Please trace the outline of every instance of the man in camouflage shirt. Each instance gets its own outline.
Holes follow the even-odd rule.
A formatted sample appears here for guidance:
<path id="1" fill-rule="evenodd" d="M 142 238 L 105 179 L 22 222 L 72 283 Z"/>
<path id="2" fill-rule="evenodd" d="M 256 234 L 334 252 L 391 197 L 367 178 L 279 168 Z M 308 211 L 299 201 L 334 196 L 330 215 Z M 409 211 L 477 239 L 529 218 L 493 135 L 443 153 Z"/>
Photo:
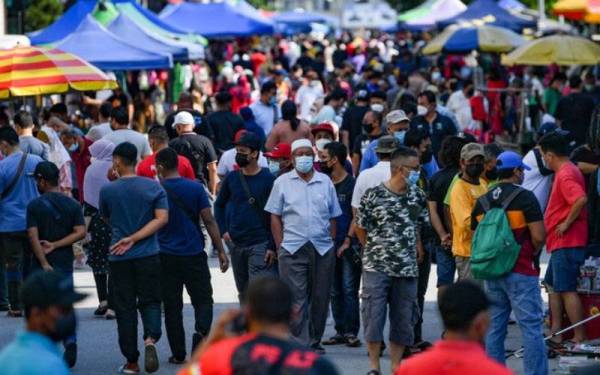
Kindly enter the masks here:
<path id="1" fill-rule="evenodd" d="M 419 158 L 414 150 L 402 146 L 391 155 L 391 179 L 365 192 L 357 213 L 357 235 L 364 247 L 363 262 L 363 286 L 362 295 L 364 331 L 369 353 L 369 359 L 372 370 L 367 374 L 375 375 L 380 373 L 379 359 L 387 306 L 389 302 L 390 338 L 390 351 L 392 370 L 399 365 L 405 347 L 413 344 L 414 338 L 413 328 L 418 318 L 417 289 L 418 264 L 422 259 L 424 253 L 419 233 L 422 225 L 429 221 L 425 194 L 416 184 L 419 178 L 420 170 Z"/>

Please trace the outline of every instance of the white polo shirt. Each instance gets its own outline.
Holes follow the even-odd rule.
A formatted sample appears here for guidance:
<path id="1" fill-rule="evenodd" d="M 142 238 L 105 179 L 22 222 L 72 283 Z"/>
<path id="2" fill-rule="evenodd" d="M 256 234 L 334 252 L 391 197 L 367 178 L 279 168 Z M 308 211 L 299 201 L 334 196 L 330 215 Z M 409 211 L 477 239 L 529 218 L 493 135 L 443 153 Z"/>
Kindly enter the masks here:
<path id="1" fill-rule="evenodd" d="M 360 173 L 356 181 L 351 202 L 352 207 L 359 209 L 362 197 L 368 189 L 378 186 L 381 183 L 390 179 L 391 177 L 390 161 L 379 161 L 376 165 L 368 169 L 366 169 Z"/>

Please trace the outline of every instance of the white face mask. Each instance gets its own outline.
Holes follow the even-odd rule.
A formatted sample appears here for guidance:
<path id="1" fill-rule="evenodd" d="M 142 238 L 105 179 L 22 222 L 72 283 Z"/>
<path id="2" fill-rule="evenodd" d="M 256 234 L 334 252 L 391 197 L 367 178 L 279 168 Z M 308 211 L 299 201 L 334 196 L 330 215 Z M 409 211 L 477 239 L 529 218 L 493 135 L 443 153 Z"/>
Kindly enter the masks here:
<path id="1" fill-rule="evenodd" d="M 324 138 L 320 138 L 322 139 L 317 140 L 315 144 L 318 151 L 322 151 L 324 150 L 326 145 L 332 142 L 331 140 Z"/>
<path id="2" fill-rule="evenodd" d="M 423 115 L 427 114 L 428 111 L 426 107 L 421 105 L 418 105 L 417 108 L 417 114 L 419 115 Z"/>

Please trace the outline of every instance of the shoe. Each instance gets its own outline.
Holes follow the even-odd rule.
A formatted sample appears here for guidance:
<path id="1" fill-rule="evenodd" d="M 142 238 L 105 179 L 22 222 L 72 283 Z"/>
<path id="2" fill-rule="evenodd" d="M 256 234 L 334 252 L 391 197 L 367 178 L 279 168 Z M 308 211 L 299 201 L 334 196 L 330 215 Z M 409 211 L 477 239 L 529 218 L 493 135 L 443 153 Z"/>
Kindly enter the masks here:
<path id="1" fill-rule="evenodd" d="M 374 369 L 370 370 L 367 374 L 368 375 L 381 375 L 381 372 L 379 370 Z"/>
<path id="2" fill-rule="evenodd" d="M 107 320 L 112 320 L 116 319 L 116 315 L 114 311 L 110 309 L 107 309 L 106 313 L 104 314 L 104 318 Z"/>
<path id="3" fill-rule="evenodd" d="M 325 349 L 323 347 L 320 343 L 315 343 L 310 345 L 310 347 L 312 351 L 320 355 L 325 355 L 326 353 Z"/>
<path id="4" fill-rule="evenodd" d="M 23 315 L 22 311 L 18 310 L 10 310 L 9 308 L 7 315 L 6 313 L 7 317 L 19 318 L 24 316 Z"/>
<path id="5" fill-rule="evenodd" d="M 4 305 L 0 305 L 0 312 L 5 312 L 10 310 L 9 305 L 7 304 L 2 304 Z"/>
<path id="6" fill-rule="evenodd" d="M 168 362 L 172 364 L 179 365 L 184 364 L 185 362 L 185 357 L 182 359 L 178 359 L 174 356 L 170 356 L 172 357 L 169 357 Z"/>
<path id="7" fill-rule="evenodd" d="M 159 362 L 156 348 L 154 344 L 146 344 L 145 347 L 145 356 L 144 360 L 145 370 L 147 373 L 151 373 L 156 372 L 159 368 Z"/>
<path id="8" fill-rule="evenodd" d="M 77 359 L 77 344 L 75 343 L 70 343 L 66 345 L 63 357 L 69 368 L 73 368 L 75 366 Z"/>
<path id="9" fill-rule="evenodd" d="M 335 335 L 329 338 L 329 339 L 322 342 L 323 345 L 337 345 L 344 344 L 347 342 L 344 336 L 338 333 L 335 334 Z"/>
<path id="10" fill-rule="evenodd" d="M 354 335 L 349 334 L 351 335 L 345 335 L 345 342 L 347 347 L 360 347 L 362 344 L 360 340 Z"/>
<path id="11" fill-rule="evenodd" d="M 140 369 L 138 364 L 137 362 L 135 363 L 127 363 L 119 367 L 118 372 L 118 373 L 125 374 L 138 374 L 140 373 Z"/>
<path id="12" fill-rule="evenodd" d="M 102 302 L 94 312 L 94 316 L 104 316 L 108 310 L 108 308 L 107 304 L 102 304 Z"/>
<path id="13" fill-rule="evenodd" d="M 192 340 L 192 344 L 191 353 L 193 354 L 201 342 L 204 340 L 204 336 L 200 333 L 197 332 L 193 334 Z"/>

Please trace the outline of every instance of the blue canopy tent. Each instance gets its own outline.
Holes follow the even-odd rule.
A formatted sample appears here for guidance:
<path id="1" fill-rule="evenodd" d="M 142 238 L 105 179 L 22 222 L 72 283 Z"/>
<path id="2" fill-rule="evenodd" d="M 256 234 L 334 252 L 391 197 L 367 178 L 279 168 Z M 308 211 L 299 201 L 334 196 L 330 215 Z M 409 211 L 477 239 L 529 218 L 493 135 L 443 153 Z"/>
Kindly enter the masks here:
<path id="1" fill-rule="evenodd" d="M 238 10 L 232 5 L 227 2 L 201 4 L 183 2 L 177 5 L 168 5 L 160 14 L 160 18 L 165 22 L 172 25 L 177 25 L 187 31 L 200 34 L 208 38 L 231 37 L 241 37 L 255 35 L 274 34 L 274 25 L 269 20 L 261 20 L 257 17 L 249 14 L 245 11 Z"/>
<path id="2" fill-rule="evenodd" d="M 272 19 L 276 26 L 278 32 L 281 32 L 288 35 L 292 35 L 298 33 L 304 33 L 312 31 L 314 24 L 322 24 L 335 27 L 340 23 L 332 17 L 318 13 L 303 11 L 289 11 L 287 12 L 281 12 L 275 15 Z"/>
<path id="3" fill-rule="evenodd" d="M 97 0 L 78 0 L 57 20 L 53 23 L 45 28 L 28 34 L 32 45 L 40 45 L 52 43 L 67 37 L 71 33 L 72 33 L 87 15 L 93 12 L 97 4 Z"/>
<path id="4" fill-rule="evenodd" d="M 120 11 L 122 6 L 126 4 L 130 4 L 134 8 L 136 12 L 142 15 L 153 24 L 166 31 L 177 34 L 183 34 L 187 33 L 186 31 L 161 20 L 155 13 L 147 9 L 140 5 L 137 1 L 133 0 L 111 0 Z"/>
<path id="5" fill-rule="evenodd" d="M 54 47 L 67 52 L 73 53 L 103 70 L 132 70 L 155 69 L 166 69 L 172 67 L 172 60 L 171 55 L 155 53 L 124 42 L 101 25 L 89 14 L 80 24 L 75 31 L 64 39 L 53 44 Z"/>
<path id="6" fill-rule="evenodd" d="M 162 41 L 147 33 L 133 21 L 124 14 L 121 14 L 106 28 L 115 35 L 118 35 L 121 40 L 131 45 L 138 46 L 143 46 L 144 49 L 155 52 L 172 55 L 174 61 L 185 61 L 189 60 L 188 51 L 186 48 Z"/>
<path id="7" fill-rule="evenodd" d="M 517 16 L 512 14 L 503 8 L 495 0 L 476 0 L 468 6 L 465 11 L 453 17 L 442 20 L 437 22 L 438 28 L 443 29 L 452 24 L 471 23 L 482 23 L 507 28 L 516 31 L 521 31 L 525 28 L 533 28 L 537 25 L 535 20 Z"/>

